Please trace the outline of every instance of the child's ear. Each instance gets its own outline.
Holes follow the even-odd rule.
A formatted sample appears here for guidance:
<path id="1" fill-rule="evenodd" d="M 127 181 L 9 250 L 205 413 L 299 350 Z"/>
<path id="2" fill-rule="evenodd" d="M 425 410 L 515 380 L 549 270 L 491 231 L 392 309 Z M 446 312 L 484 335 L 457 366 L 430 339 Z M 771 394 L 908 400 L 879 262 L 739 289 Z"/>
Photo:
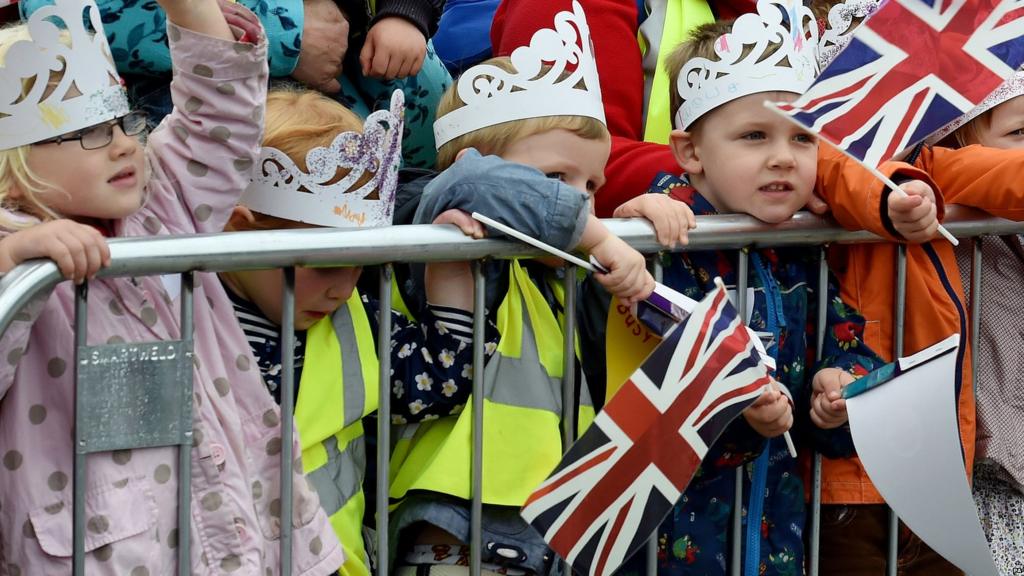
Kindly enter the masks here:
<path id="1" fill-rule="evenodd" d="M 457 162 L 471 149 L 469 148 L 463 148 L 457 153 L 455 158 L 455 162 Z"/>
<path id="2" fill-rule="evenodd" d="M 241 205 L 236 205 L 233 209 L 225 228 L 226 231 L 236 231 L 251 230 L 256 220 L 254 213 L 248 207 Z"/>
<path id="3" fill-rule="evenodd" d="M 670 134 L 670 146 L 677 161 L 686 173 L 693 174 L 699 174 L 703 171 L 698 148 L 693 133 L 684 131 L 679 129 L 674 129 Z"/>

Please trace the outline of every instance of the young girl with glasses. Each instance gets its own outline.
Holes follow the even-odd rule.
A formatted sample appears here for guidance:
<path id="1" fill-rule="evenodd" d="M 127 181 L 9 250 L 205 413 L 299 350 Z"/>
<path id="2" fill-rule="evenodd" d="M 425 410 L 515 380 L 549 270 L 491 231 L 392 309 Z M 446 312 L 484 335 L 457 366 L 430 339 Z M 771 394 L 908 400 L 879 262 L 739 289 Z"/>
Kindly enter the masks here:
<path id="1" fill-rule="evenodd" d="M 266 41 L 256 18 L 241 6 L 210 0 L 159 0 L 168 17 L 167 33 L 176 72 L 172 87 L 175 109 L 142 144 L 144 117 L 129 111 L 100 29 L 84 32 L 75 20 L 84 15 L 99 29 L 99 12 L 92 0 L 60 0 L 34 14 L 28 25 L 0 32 L 0 271 L 6 272 L 28 258 L 52 258 L 66 277 L 79 282 L 92 277 L 110 258 L 105 238 L 221 232 L 249 179 L 260 145 L 267 82 Z M 331 575 L 343 564 L 344 554 L 314 493 L 301 476 L 301 458 L 282 471 L 279 409 L 264 387 L 247 341 L 234 318 L 232 305 L 215 274 L 195 274 L 194 333 L 190 515 L 188 574 L 275 574 L 280 563 L 281 475 L 294 474 L 292 574 Z M 72 534 L 75 379 L 74 288 L 67 281 L 25 308 L 0 339 L 0 514 L 0 574 L 71 574 L 73 549 Z M 178 522 L 178 446 L 89 453 L 85 486 L 85 572 L 93 576 L 178 574 L 179 527 Z M 166 341 L 181 338 L 177 277 L 101 278 L 89 283 L 87 345 Z M 86 430 L 96 421 L 76 423 Z"/>

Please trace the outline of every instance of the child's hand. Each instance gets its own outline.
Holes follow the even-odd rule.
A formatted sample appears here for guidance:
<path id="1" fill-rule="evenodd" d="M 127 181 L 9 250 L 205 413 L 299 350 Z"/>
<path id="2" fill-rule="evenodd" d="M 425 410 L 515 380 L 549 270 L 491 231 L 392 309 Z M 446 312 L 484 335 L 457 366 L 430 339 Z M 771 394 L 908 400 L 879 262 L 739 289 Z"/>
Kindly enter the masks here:
<path id="1" fill-rule="evenodd" d="M 258 42 L 262 34 L 262 26 L 257 16 L 252 12 L 244 8 L 239 4 L 232 0 L 218 0 L 218 3 L 228 25 L 238 28 L 243 31 L 243 35 L 239 39 L 240 42 L 247 42 L 254 43 Z"/>
<path id="2" fill-rule="evenodd" d="M 773 385 L 762 393 L 755 402 L 743 411 L 743 416 L 754 430 L 764 437 L 769 438 L 780 436 L 791 428 L 793 421 L 792 408 L 788 397 Z"/>
<path id="3" fill-rule="evenodd" d="M 624 304 L 628 306 L 648 297 L 655 287 L 654 279 L 647 270 L 644 256 L 613 234 L 608 234 L 603 239 L 590 248 L 590 253 L 610 272 L 606 274 L 594 273 L 595 279 Z"/>
<path id="4" fill-rule="evenodd" d="M 333 95 L 342 89 L 338 79 L 341 74 L 343 61 L 348 48 L 349 23 L 334 0 L 304 0 L 304 19 L 301 49 L 296 66 L 291 76 L 312 89 Z"/>
<path id="5" fill-rule="evenodd" d="M 889 194 L 887 205 L 888 216 L 897 232 L 905 238 L 908 242 L 919 243 L 927 242 L 933 238 L 938 228 L 937 211 L 934 192 L 928 184 L 919 180 L 912 180 L 899 185 L 905 195 L 894 192 Z"/>
<path id="6" fill-rule="evenodd" d="M 848 420 L 845 401 L 842 397 L 842 388 L 854 380 L 853 376 L 847 372 L 836 368 L 825 368 L 815 373 L 812 384 L 811 411 L 810 415 L 812 422 L 821 429 L 832 429 L 845 424 Z"/>
<path id="7" fill-rule="evenodd" d="M 486 236 L 486 232 L 482 223 L 472 218 L 470 214 L 464 211 L 457 209 L 449 209 L 437 216 L 431 224 L 454 224 L 467 236 L 477 239 L 481 239 Z"/>
<path id="8" fill-rule="evenodd" d="M 102 266 L 109 265 L 110 253 L 105 239 L 95 228 L 65 219 L 60 219 L 41 224 L 13 233 L 0 241 L 0 271 L 5 273 L 24 261 L 34 258 L 49 258 L 55 261 L 63 275 L 79 284 L 86 278 L 91 279 Z"/>
<path id="9" fill-rule="evenodd" d="M 459 309 L 472 312 L 474 308 L 474 281 L 470 262 L 432 262 L 425 266 L 425 279 L 427 299 L 431 304 Z M 485 237 L 484 226 L 464 211 L 457 209 L 450 209 L 440 213 L 431 224 L 454 224 L 467 236 L 477 239 Z"/>
<path id="10" fill-rule="evenodd" d="M 669 249 L 675 248 L 676 244 L 684 245 L 688 244 L 688 230 L 696 228 L 695 216 L 688 205 L 665 194 L 642 194 L 619 206 L 613 213 L 613 217 L 620 218 L 629 218 L 640 217 L 645 218 L 651 222 L 655 229 L 656 235 L 659 243 Z"/>
<path id="11" fill-rule="evenodd" d="M 228 24 L 228 13 L 237 11 L 241 13 L 247 10 L 240 7 L 223 6 L 216 0 L 156 0 L 167 16 L 168 21 L 182 28 L 201 34 L 233 42 L 235 38 Z"/>
<path id="12" fill-rule="evenodd" d="M 823 216 L 829 212 L 830 208 L 826 202 L 819 194 L 817 190 L 814 190 L 808 199 L 807 203 L 804 208 L 814 214 L 819 216 Z"/>
<path id="13" fill-rule="evenodd" d="M 422 66 L 426 53 L 426 39 L 415 25 L 401 17 L 384 17 L 370 28 L 360 55 L 360 60 L 363 76 L 381 78 L 389 80 L 399 79 L 418 74 Z"/>

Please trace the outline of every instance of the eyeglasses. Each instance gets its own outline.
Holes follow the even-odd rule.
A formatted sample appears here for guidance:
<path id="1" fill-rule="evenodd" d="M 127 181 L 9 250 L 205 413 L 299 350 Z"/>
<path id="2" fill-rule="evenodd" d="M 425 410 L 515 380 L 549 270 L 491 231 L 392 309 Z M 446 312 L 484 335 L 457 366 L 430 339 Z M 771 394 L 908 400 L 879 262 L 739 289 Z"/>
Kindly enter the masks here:
<path id="1" fill-rule="evenodd" d="M 82 148 L 86 150 L 93 150 L 108 146 L 113 141 L 113 128 L 118 125 L 126 136 L 136 136 L 146 131 L 147 127 L 147 117 L 145 113 L 140 111 L 134 111 L 113 120 L 49 139 L 37 142 L 37 144 L 55 143 L 59 145 L 63 142 L 78 140 Z"/>

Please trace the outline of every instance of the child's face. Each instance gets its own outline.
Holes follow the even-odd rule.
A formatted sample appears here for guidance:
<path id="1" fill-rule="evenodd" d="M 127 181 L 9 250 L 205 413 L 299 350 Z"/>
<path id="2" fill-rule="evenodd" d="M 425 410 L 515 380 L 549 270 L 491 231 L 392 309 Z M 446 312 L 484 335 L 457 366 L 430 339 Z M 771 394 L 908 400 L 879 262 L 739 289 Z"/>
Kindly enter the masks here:
<path id="1" fill-rule="evenodd" d="M 295 307 L 294 326 L 296 331 L 303 331 L 308 329 L 319 320 L 330 315 L 344 304 L 351 296 L 362 271 L 362 267 L 328 268 L 312 268 L 296 267 L 295 272 Z M 230 277 L 245 298 L 257 306 L 269 320 L 280 326 L 282 322 L 282 308 L 283 276 L 281 270 L 260 270 L 233 273 Z"/>
<path id="2" fill-rule="evenodd" d="M 79 140 L 69 140 L 59 143 L 44 143 L 32 145 L 28 157 L 28 167 L 43 180 L 54 185 L 56 191 L 47 195 L 46 204 L 57 213 L 68 217 L 106 220 L 123 218 L 137 211 L 141 206 L 145 181 L 144 147 L 137 136 L 126 136 L 119 125 L 112 129 L 112 140 L 107 146 L 89 150 L 83 149 Z"/>
<path id="3" fill-rule="evenodd" d="M 1024 148 L 1024 96 L 1017 96 L 1000 104 L 993 108 L 987 122 L 978 122 L 977 127 L 978 144 L 990 147 L 1007 149 Z"/>
<path id="4" fill-rule="evenodd" d="M 702 119 L 699 131 L 692 133 L 673 131 L 672 148 L 683 169 L 690 174 L 692 185 L 721 213 L 746 213 L 768 223 L 784 222 L 806 204 L 813 191 L 817 165 L 817 141 L 815 136 L 764 107 L 764 101 L 792 101 L 797 97 L 792 93 L 770 92 L 749 95 L 732 101 L 716 109 Z"/>
<path id="5" fill-rule="evenodd" d="M 500 156 L 505 160 L 531 166 L 538 169 L 550 178 L 556 178 L 588 194 L 593 194 L 605 183 L 604 170 L 610 154 L 610 141 L 585 139 L 567 130 L 556 129 L 539 133 L 520 139 L 507 148 Z"/>

